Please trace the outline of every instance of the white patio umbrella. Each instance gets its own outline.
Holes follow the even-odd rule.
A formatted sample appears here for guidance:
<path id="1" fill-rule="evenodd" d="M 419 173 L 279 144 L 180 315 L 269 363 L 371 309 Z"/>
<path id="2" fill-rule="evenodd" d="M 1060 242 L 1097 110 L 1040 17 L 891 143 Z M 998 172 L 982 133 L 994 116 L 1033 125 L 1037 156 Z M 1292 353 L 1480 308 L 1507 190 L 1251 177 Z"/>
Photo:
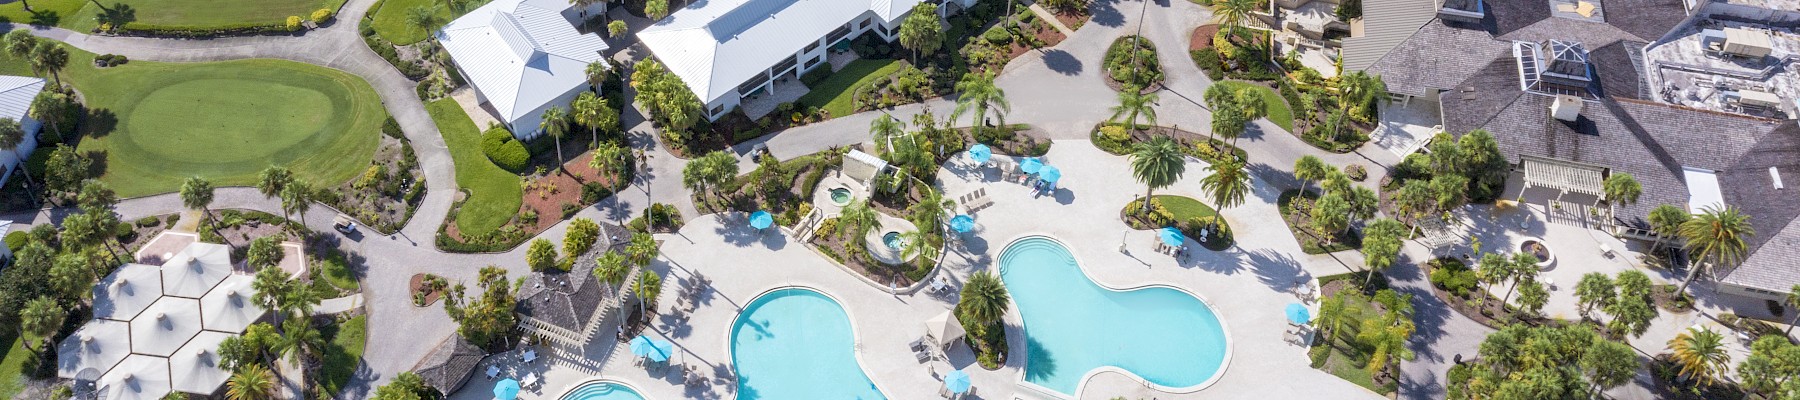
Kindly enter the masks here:
<path id="1" fill-rule="evenodd" d="M 162 269 L 165 295 L 193 298 L 199 298 L 230 275 L 233 269 L 230 260 L 230 247 L 225 245 L 197 242 L 190 245 L 163 264 Z"/>
<path id="2" fill-rule="evenodd" d="M 253 300 L 254 291 L 251 286 L 254 279 L 247 275 L 232 274 L 200 299 L 200 305 L 203 329 L 231 333 L 242 333 L 247 327 L 266 314 L 266 310 Z"/>
<path id="3" fill-rule="evenodd" d="M 156 266 L 132 263 L 122 266 L 98 282 L 93 289 L 94 297 L 94 316 L 98 319 L 108 319 L 122 321 L 129 321 L 160 297 L 163 292 L 161 270 Z"/>
<path id="4" fill-rule="evenodd" d="M 219 344 L 226 339 L 236 335 L 221 332 L 203 331 L 169 358 L 169 366 L 172 376 L 172 390 L 190 393 L 215 393 L 226 381 L 231 374 L 219 365 L 220 357 L 218 350 Z"/>
<path id="5" fill-rule="evenodd" d="M 95 376 L 109 371 L 131 354 L 129 322 L 106 320 L 92 320 L 58 344 L 58 377 L 71 379 L 76 378 L 82 371 L 92 369 Z"/>
<path id="6" fill-rule="evenodd" d="M 931 318 L 926 321 L 927 334 L 935 340 L 940 348 L 948 346 L 965 335 L 965 331 L 960 323 L 950 310 Z"/>
<path id="7" fill-rule="evenodd" d="M 138 354 L 133 354 L 111 371 L 101 377 L 96 386 L 106 400 L 159 400 L 171 392 L 169 359 Z"/>
<path id="8" fill-rule="evenodd" d="M 177 350 L 202 330 L 198 300 L 185 298 L 164 296 L 130 322 L 132 353 L 168 357 L 175 354 Z"/>

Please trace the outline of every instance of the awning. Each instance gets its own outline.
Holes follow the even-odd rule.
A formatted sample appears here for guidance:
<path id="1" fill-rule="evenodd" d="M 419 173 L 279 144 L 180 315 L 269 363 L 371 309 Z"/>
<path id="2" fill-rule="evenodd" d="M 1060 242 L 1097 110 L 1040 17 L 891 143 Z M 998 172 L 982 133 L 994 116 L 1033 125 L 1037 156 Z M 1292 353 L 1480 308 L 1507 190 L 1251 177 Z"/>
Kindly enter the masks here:
<path id="1" fill-rule="evenodd" d="M 199 300 L 164 296 L 130 322 L 132 349 L 132 353 L 169 357 L 202 330 Z"/>
<path id="2" fill-rule="evenodd" d="M 191 244 L 164 263 L 162 269 L 164 294 L 190 298 L 199 298 L 230 275 L 233 269 L 230 259 L 230 247 L 218 244 L 197 242 Z"/>
<path id="3" fill-rule="evenodd" d="M 266 313 L 265 309 L 253 300 L 254 291 L 252 287 L 253 277 L 233 274 L 205 295 L 200 301 L 203 329 L 228 333 L 240 333 Z"/>
<path id="4" fill-rule="evenodd" d="M 106 400 L 158 400 L 171 393 L 170 370 L 168 359 L 143 355 L 132 355 L 97 382 L 97 388 Z"/>
<path id="5" fill-rule="evenodd" d="M 231 374 L 219 365 L 220 357 L 218 346 L 226 339 L 237 335 L 218 332 L 207 331 L 199 334 L 169 359 L 169 365 L 172 375 L 172 389 L 183 392 L 201 394 L 211 394 L 216 392 Z"/>
<path id="6" fill-rule="evenodd" d="M 956 317 L 954 316 L 952 311 L 946 311 L 926 321 L 927 335 L 933 338 L 940 347 L 948 346 L 956 340 L 961 338 L 965 335 L 965 331 Z"/>
<path id="7" fill-rule="evenodd" d="M 1585 194 L 1604 198 L 1604 177 L 1606 168 L 1582 163 L 1527 155 L 1521 156 L 1525 182 L 1532 187 L 1544 187 L 1574 193 Z"/>
<path id="8" fill-rule="evenodd" d="M 58 344 L 58 377 L 73 379 L 83 375 L 88 379 L 96 378 L 114 368 L 131 353 L 129 324 L 127 322 L 107 320 L 92 320 Z M 87 369 L 92 372 L 83 374 Z"/>

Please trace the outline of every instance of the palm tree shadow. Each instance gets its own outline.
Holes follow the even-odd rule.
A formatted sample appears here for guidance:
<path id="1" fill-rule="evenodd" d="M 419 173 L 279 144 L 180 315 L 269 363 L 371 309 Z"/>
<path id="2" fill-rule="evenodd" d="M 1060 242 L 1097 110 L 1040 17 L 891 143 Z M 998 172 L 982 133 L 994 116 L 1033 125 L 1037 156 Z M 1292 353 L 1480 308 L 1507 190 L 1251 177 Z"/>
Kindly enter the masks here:
<path id="1" fill-rule="evenodd" d="M 1048 378 L 1051 372 L 1056 370 L 1056 360 L 1043 343 L 1026 334 L 1027 356 L 1024 376 L 1028 381 Z"/>

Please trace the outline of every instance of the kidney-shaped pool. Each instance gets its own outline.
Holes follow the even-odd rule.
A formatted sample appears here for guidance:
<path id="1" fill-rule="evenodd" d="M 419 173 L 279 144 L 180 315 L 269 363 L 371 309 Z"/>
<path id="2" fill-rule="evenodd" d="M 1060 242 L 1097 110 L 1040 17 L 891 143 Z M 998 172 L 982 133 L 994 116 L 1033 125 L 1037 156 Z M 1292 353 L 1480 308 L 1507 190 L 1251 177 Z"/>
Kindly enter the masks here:
<path id="1" fill-rule="evenodd" d="M 784 288 L 765 293 L 749 303 L 734 322 L 730 339 L 732 356 L 739 381 L 736 399 L 886 399 L 866 375 L 854 355 L 854 334 L 847 313 L 836 301 L 817 291 L 800 288 Z"/>

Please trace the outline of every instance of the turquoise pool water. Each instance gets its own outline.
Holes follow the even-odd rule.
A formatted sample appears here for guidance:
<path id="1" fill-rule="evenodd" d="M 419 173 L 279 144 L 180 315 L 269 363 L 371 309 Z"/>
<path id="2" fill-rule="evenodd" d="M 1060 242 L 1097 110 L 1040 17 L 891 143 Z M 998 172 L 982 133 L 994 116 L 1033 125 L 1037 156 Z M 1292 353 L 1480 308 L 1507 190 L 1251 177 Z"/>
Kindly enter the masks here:
<path id="1" fill-rule="evenodd" d="M 888 232 L 883 235 L 882 240 L 883 244 L 890 249 L 899 250 L 905 246 L 905 241 L 899 232 Z"/>
<path id="2" fill-rule="evenodd" d="M 1204 302 L 1185 292 L 1165 287 L 1151 287 L 1121 292 L 1106 289 L 1088 279 L 1069 250 L 1056 241 L 1039 236 L 1017 240 L 1003 251 L 1000 258 L 1001 276 L 1021 314 L 1027 342 L 1026 381 L 1072 396 L 1089 370 L 1108 366 L 1121 368 L 1155 384 L 1172 388 L 1191 387 L 1205 383 L 1221 369 L 1227 352 L 1226 339 L 1218 317 Z"/>
<path id="3" fill-rule="evenodd" d="M 617 383 L 602 381 L 597 381 L 584 384 L 564 395 L 561 400 L 645 400 L 642 396 L 630 388 Z"/>
<path id="4" fill-rule="evenodd" d="M 886 399 L 865 374 L 853 354 L 854 340 L 848 315 L 837 302 L 819 292 L 807 289 L 789 288 L 769 292 L 753 300 L 736 319 L 731 330 L 731 352 L 739 383 L 736 399 Z"/>

